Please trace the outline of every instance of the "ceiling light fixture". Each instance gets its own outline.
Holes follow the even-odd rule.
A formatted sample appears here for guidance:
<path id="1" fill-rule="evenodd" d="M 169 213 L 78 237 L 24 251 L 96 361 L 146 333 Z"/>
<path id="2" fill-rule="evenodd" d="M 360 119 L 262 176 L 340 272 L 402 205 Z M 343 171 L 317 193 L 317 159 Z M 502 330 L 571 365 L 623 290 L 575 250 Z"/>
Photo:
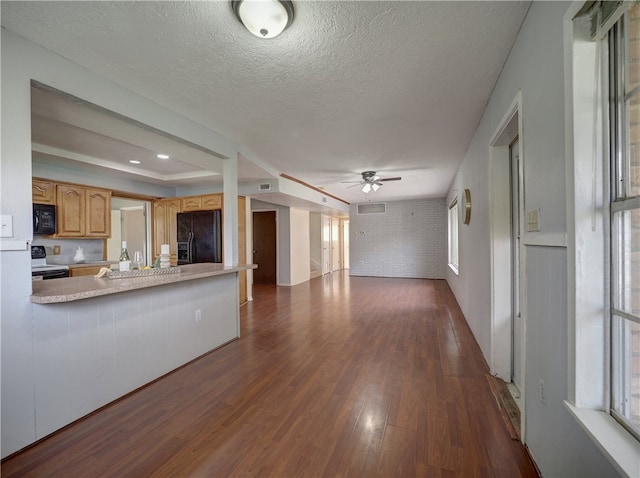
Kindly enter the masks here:
<path id="1" fill-rule="evenodd" d="M 294 15 L 293 3 L 289 0 L 231 0 L 232 10 L 244 26 L 253 34 L 261 38 L 272 38 L 280 34 L 292 23 Z"/>
<path id="2" fill-rule="evenodd" d="M 169 155 L 164 154 L 160 153 L 161 154 L 157 154 L 157 158 L 160 159 L 169 159 Z"/>
<path id="3" fill-rule="evenodd" d="M 365 182 L 365 184 L 363 186 L 362 190 L 364 193 L 368 193 L 370 192 L 372 188 L 370 183 L 369 182 Z"/>
<path id="4" fill-rule="evenodd" d="M 129 163 L 134 164 L 140 164 L 142 163 L 138 160 L 129 160 Z"/>

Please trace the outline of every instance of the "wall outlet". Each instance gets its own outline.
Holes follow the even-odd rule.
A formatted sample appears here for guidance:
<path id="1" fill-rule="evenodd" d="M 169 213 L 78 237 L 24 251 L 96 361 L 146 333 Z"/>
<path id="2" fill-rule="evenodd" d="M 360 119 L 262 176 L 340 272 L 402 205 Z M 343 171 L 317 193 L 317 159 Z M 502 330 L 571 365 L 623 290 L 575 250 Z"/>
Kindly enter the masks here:
<path id="1" fill-rule="evenodd" d="M 195 321 L 200 321 L 201 319 L 201 309 L 197 309 L 195 312 Z"/>
<path id="2" fill-rule="evenodd" d="M 539 395 L 540 401 L 544 404 L 546 404 L 545 390 L 544 386 L 544 382 L 541 378 L 539 381 Z"/>
<path id="3" fill-rule="evenodd" d="M 53 248 L 53 255 L 60 255 L 61 251 L 61 246 L 59 245 L 54 245 Z"/>

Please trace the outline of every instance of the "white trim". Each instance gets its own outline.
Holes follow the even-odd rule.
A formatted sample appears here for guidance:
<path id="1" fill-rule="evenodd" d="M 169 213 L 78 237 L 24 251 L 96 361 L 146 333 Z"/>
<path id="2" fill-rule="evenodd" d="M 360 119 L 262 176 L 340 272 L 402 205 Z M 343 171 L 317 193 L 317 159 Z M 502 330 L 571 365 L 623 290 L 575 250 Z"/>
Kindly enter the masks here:
<path id="1" fill-rule="evenodd" d="M 583 429 L 593 441 L 598 448 L 622 476 L 635 477 L 640 476 L 640 443 L 607 413 L 603 411 L 576 407 L 567 401 L 563 401 L 565 406 Z"/>
<path id="2" fill-rule="evenodd" d="M 2 239 L 0 242 L 0 251 L 23 251 L 28 250 L 29 246 L 29 240 L 6 240 Z"/>
<path id="3" fill-rule="evenodd" d="M 524 153 L 523 116 L 523 95 L 520 89 L 501 120 L 489 143 L 490 173 L 489 177 L 491 194 L 490 201 L 491 281 L 491 328 L 492 335 L 490 365 L 491 373 L 510 383 L 512 372 L 512 304 L 511 279 L 512 269 L 511 238 L 512 216 L 510 212 L 511 190 L 511 161 L 509 147 L 514 138 L 518 137 L 519 166 L 517 170 L 519 198 L 520 235 L 521 239 L 519 255 L 520 287 L 520 312 L 522 327 L 522 334 L 520 364 L 520 389 L 524 391 L 526 387 L 526 332 L 527 328 L 526 305 L 526 254 L 523 246 L 524 208 L 524 163 L 526 159 Z M 521 393 L 521 436 L 524 444 L 526 439 L 526 395 Z"/>
<path id="4" fill-rule="evenodd" d="M 522 244 L 528 246 L 557 247 L 567 248 L 567 233 L 552 233 L 530 232 L 524 235 L 522 239 Z"/>

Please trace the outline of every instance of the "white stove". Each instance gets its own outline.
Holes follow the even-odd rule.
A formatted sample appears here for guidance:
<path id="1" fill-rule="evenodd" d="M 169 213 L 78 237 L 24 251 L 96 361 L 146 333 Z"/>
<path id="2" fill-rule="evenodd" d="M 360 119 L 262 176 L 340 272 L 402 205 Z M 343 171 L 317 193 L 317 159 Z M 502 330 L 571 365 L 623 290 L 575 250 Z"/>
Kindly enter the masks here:
<path id="1" fill-rule="evenodd" d="M 64 265 L 48 265 L 46 262 L 46 252 L 44 246 L 31 246 L 31 254 L 32 276 L 42 276 L 43 279 L 48 279 L 69 277 L 69 267 Z"/>

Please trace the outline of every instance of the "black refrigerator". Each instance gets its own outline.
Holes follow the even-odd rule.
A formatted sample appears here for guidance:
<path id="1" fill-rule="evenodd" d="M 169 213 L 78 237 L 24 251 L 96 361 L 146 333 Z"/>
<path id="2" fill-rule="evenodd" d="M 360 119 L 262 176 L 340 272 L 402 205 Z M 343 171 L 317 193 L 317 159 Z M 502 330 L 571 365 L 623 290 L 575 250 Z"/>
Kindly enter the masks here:
<path id="1" fill-rule="evenodd" d="M 221 210 L 214 210 L 212 211 L 199 211 L 180 213 L 177 214 L 177 261 L 178 265 L 185 264 L 210 262 L 217 263 L 222 262 Z"/>

